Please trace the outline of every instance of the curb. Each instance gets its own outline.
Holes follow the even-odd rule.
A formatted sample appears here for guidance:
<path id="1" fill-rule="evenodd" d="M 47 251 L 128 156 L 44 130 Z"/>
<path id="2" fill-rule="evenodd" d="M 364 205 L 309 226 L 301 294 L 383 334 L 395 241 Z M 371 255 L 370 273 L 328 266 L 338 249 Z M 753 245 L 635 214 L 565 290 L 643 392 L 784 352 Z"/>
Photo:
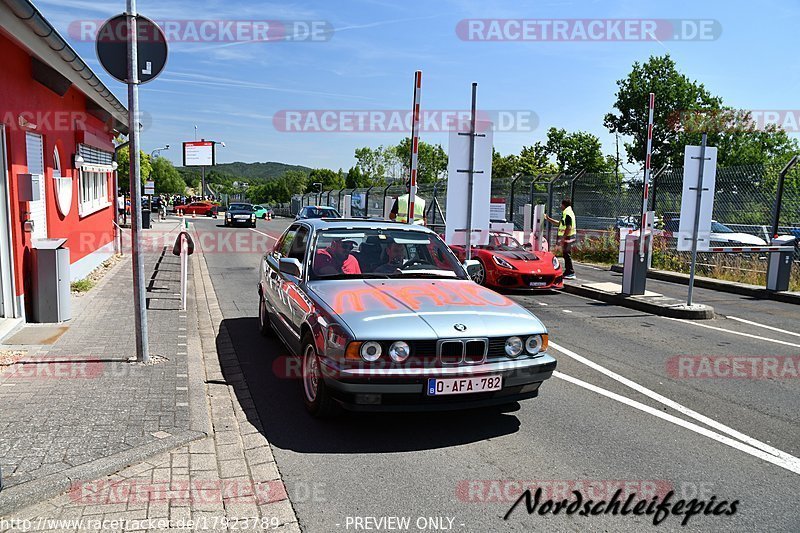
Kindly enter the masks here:
<path id="1" fill-rule="evenodd" d="M 694 286 L 702 288 L 763 299 L 768 299 L 793 304 L 800 305 L 800 293 L 792 292 L 776 292 L 768 291 L 764 287 L 723 280 L 717 280 L 712 278 L 695 276 Z M 688 285 L 690 275 L 662 270 L 650 269 L 647 274 L 647 278 L 656 280 Z M 618 265 L 612 265 L 610 271 L 621 273 L 623 268 Z"/>
<path id="2" fill-rule="evenodd" d="M 616 293 L 612 293 L 575 284 L 565 283 L 563 291 L 569 293 L 608 303 L 666 317 L 693 320 L 705 320 L 715 318 L 713 307 L 705 306 L 691 309 L 680 305 L 657 304 L 646 300 L 639 296 L 626 296 Z"/>

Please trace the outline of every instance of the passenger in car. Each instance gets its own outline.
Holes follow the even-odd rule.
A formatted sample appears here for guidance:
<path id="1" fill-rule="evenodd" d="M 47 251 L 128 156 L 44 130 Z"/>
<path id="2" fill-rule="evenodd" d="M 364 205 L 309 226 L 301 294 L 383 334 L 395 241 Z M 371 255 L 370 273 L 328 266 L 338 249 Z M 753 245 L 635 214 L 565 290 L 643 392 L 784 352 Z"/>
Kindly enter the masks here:
<path id="1" fill-rule="evenodd" d="M 394 241 L 391 241 L 387 244 L 385 252 L 387 258 L 385 263 L 377 267 L 374 272 L 379 273 L 395 273 L 404 264 L 406 255 L 406 248 L 401 244 L 399 244 Z"/>
<path id="2" fill-rule="evenodd" d="M 350 253 L 356 245 L 355 241 L 339 239 L 334 239 L 327 248 L 317 250 L 315 255 L 313 269 L 315 274 L 321 276 L 341 274 L 360 274 L 361 270 L 357 259 Z"/>

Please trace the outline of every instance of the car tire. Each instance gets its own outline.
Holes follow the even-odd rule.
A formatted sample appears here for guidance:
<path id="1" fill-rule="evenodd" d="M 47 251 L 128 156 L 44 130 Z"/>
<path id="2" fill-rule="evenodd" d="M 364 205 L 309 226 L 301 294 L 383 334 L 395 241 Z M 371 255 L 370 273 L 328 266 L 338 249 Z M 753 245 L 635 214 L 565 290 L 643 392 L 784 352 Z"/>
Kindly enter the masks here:
<path id="1" fill-rule="evenodd" d="M 265 337 L 273 337 L 274 333 L 266 306 L 266 302 L 263 294 L 259 294 L 259 330 L 261 335 Z"/>
<path id="2" fill-rule="evenodd" d="M 478 260 L 480 267 L 480 269 L 473 279 L 474 282 L 482 286 L 486 286 L 486 270 L 485 266 L 479 258 Z"/>
<path id="3" fill-rule="evenodd" d="M 302 390 L 304 403 L 308 412 L 315 418 L 326 418 L 335 415 L 339 409 L 338 404 L 333 400 L 328 392 L 321 374 L 319 358 L 312 336 L 307 333 L 303 339 L 303 348 L 301 365 L 302 371 Z"/>
<path id="4" fill-rule="evenodd" d="M 265 212 L 261 217 L 264 220 L 268 219 L 267 218 L 267 216 Z"/>

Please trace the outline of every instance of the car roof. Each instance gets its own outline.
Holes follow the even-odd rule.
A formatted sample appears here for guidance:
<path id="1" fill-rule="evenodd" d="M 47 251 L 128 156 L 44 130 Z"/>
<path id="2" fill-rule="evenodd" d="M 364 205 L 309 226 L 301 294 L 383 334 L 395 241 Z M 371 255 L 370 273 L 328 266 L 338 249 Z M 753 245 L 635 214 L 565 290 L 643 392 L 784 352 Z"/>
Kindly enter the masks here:
<path id="1" fill-rule="evenodd" d="M 423 233 L 436 233 L 432 230 L 424 226 L 410 224 L 381 219 L 345 218 L 316 218 L 314 219 L 304 219 L 296 222 L 309 226 L 316 231 L 328 229 L 395 229 L 417 231 Z"/>

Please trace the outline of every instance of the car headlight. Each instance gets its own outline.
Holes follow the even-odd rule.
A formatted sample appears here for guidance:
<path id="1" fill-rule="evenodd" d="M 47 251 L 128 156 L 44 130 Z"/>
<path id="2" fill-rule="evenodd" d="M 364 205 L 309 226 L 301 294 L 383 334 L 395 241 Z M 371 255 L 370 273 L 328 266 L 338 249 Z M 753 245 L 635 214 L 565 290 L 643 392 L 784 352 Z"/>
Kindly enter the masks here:
<path id="1" fill-rule="evenodd" d="M 559 270 L 560 268 L 560 263 L 557 257 L 553 256 L 552 259 L 553 268 L 556 270 Z"/>
<path id="2" fill-rule="evenodd" d="M 507 339 L 505 345 L 505 352 L 508 356 L 513 358 L 519 356 L 523 349 L 523 343 L 520 338 L 515 336 Z"/>
<path id="3" fill-rule="evenodd" d="M 360 354 L 363 359 L 368 362 L 372 362 L 377 361 L 380 357 L 382 353 L 382 346 L 377 342 L 371 341 L 363 343 L 360 349 Z"/>
<path id="4" fill-rule="evenodd" d="M 528 353 L 532 355 L 535 355 L 547 349 L 547 335 L 534 335 L 527 338 L 525 342 L 525 348 Z"/>
<path id="5" fill-rule="evenodd" d="M 495 263 L 500 266 L 504 268 L 510 269 L 514 269 L 516 268 L 507 261 L 502 258 L 495 255 L 491 255 Z"/>
<path id="6" fill-rule="evenodd" d="M 232 216 L 233 215 L 229 212 L 226 212 L 226 218 L 231 218 Z"/>
<path id="7" fill-rule="evenodd" d="M 410 355 L 410 347 L 406 342 L 402 341 L 397 341 L 392 343 L 389 349 L 389 354 L 392 360 L 396 362 L 401 363 L 405 361 Z"/>

